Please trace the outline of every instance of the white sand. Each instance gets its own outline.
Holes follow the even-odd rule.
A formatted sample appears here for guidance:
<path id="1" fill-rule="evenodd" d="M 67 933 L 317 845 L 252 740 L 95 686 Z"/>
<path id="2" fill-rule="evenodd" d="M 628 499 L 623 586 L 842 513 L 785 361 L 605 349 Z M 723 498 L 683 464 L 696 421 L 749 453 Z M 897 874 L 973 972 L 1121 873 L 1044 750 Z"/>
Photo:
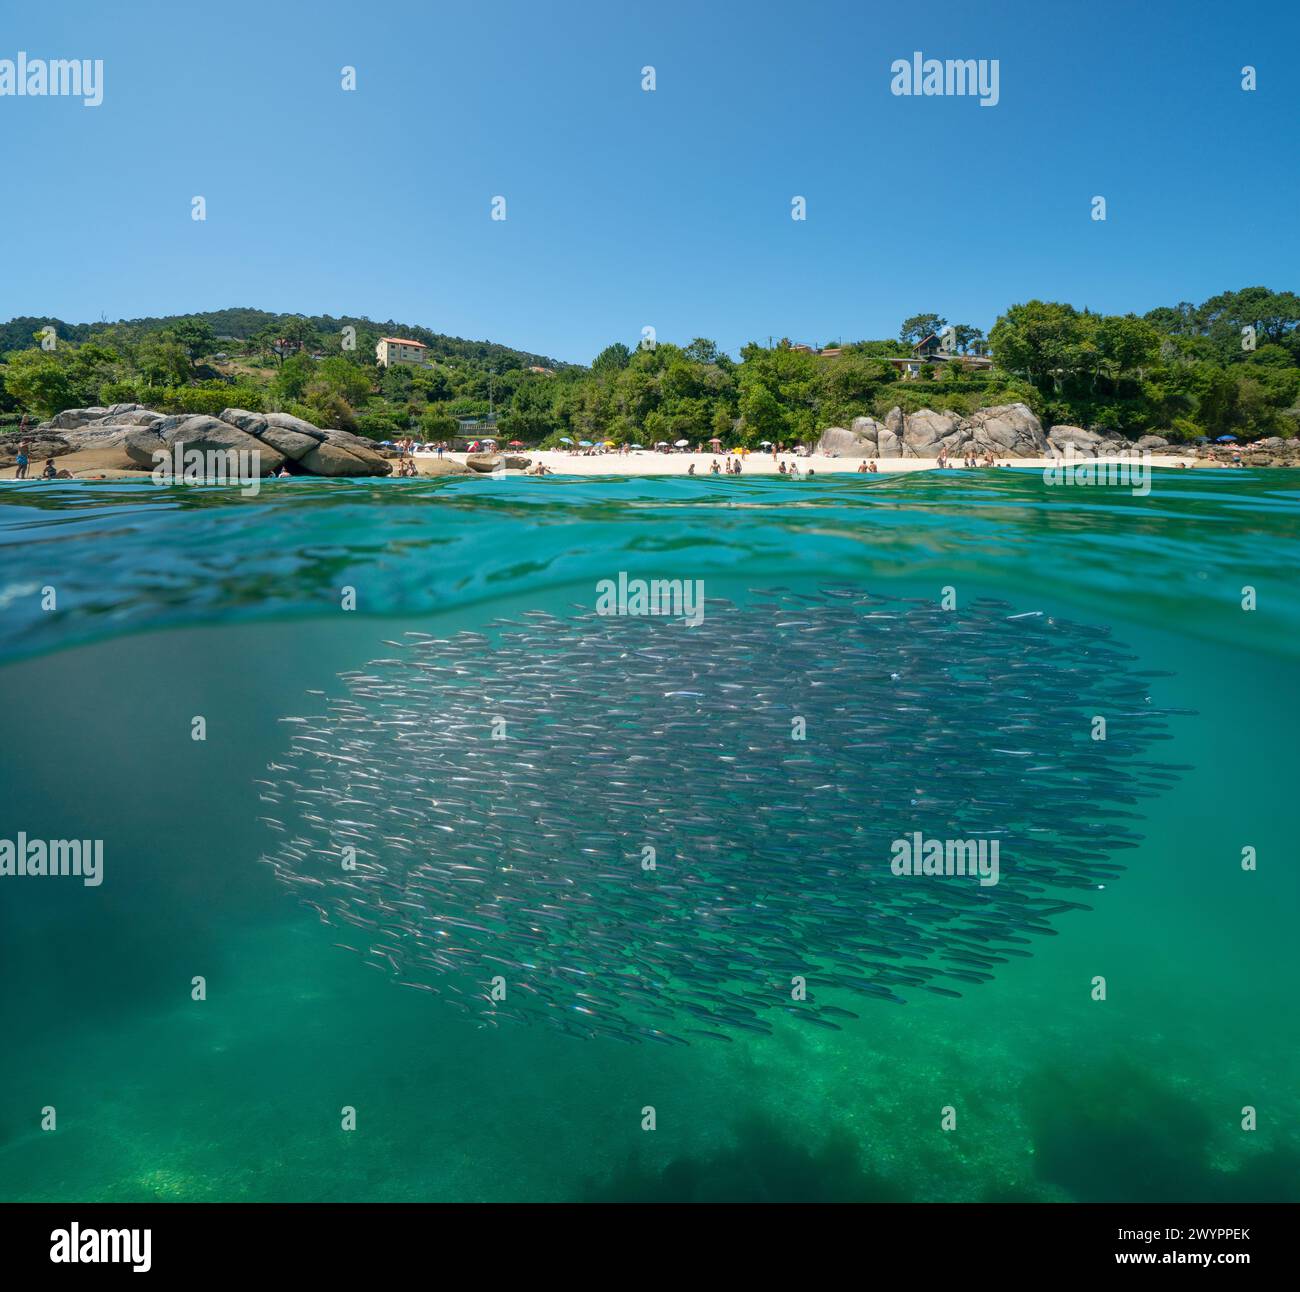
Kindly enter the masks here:
<path id="1" fill-rule="evenodd" d="M 555 474 L 605 476 L 685 475 L 694 463 L 696 476 L 708 475 L 711 462 L 717 459 L 722 475 L 726 460 L 726 454 L 675 452 L 670 454 L 647 451 L 586 456 L 572 454 L 566 451 L 540 451 L 518 450 L 534 464 L 541 460 Z M 813 455 L 805 458 L 782 453 L 788 471 L 791 463 L 797 463 L 801 477 L 811 468 L 819 475 L 837 473 L 856 473 L 863 459 Z M 878 473 L 910 472 L 938 469 L 933 459 L 876 459 Z M 743 475 L 778 474 L 778 463 L 770 454 L 756 451 L 743 458 Z M 1146 466 L 1176 468 L 1184 461 L 1189 467 L 1222 465 L 1197 459 L 1190 455 L 1161 454 L 1145 458 Z M 1052 458 L 1000 458 L 997 465 L 1041 470 L 1057 464 Z M 1093 459 L 1075 458 L 1075 466 L 1091 462 L 1130 461 L 1136 466 L 1140 459 L 1105 458 Z M 466 454 L 448 452 L 446 458 L 463 462 Z M 437 456 L 433 454 L 416 454 L 417 463 Z M 958 461 L 949 469 L 962 470 Z M 511 470 L 512 475 L 524 473 Z"/>

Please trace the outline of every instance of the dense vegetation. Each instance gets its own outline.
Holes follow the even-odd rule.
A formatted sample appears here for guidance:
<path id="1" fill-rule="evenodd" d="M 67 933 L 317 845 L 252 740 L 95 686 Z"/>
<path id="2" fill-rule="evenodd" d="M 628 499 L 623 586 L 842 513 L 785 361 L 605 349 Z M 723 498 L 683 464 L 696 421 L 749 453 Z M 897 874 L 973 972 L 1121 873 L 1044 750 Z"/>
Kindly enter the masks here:
<path id="1" fill-rule="evenodd" d="M 227 406 L 281 410 L 383 439 L 411 433 L 442 439 L 457 431 L 456 417 L 498 412 L 502 434 L 533 444 L 568 438 L 651 444 L 661 440 L 800 441 L 859 415 L 883 416 L 892 407 L 961 410 L 1022 400 L 1044 421 L 1192 439 L 1225 433 L 1294 435 L 1300 422 L 1300 298 L 1291 293 L 1249 288 L 1145 314 L 1108 317 L 1055 302 L 1032 301 L 1007 308 L 985 340 L 978 328 L 956 323 L 951 331 L 957 353 L 992 353 L 996 367 L 978 372 L 954 363 L 927 364 L 916 380 L 903 380 L 887 359 L 911 354 L 911 344 L 949 325 L 938 314 L 918 314 L 903 322 L 899 339 L 862 341 L 840 347 L 834 357 L 794 347 L 747 345 L 738 362 L 706 339 L 645 349 L 614 342 L 583 368 L 485 342 L 459 340 L 405 323 L 272 314 L 246 309 L 108 324 L 68 325 L 57 320 L 22 318 L 0 326 L 0 426 L 74 406 L 134 401 L 162 411 L 216 412 Z M 375 342 L 383 335 L 411 337 L 429 345 L 429 366 L 380 369 L 374 362 Z M 37 334 L 51 326 L 58 337 L 53 349 L 42 348 Z M 355 329 L 355 349 L 345 343 L 348 327 Z"/>

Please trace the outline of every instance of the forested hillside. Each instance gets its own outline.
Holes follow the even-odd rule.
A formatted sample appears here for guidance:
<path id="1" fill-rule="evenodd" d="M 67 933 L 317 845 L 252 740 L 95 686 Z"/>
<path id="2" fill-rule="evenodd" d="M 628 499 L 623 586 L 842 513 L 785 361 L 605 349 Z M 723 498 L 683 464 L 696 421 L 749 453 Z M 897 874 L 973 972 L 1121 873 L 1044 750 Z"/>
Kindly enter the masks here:
<path id="1" fill-rule="evenodd" d="M 746 345 L 736 359 L 705 338 L 645 347 L 612 342 L 585 368 L 489 342 L 448 337 L 420 325 L 353 318 L 309 317 L 238 308 L 176 317 L 70 325 L 57 320 L 20 317 L 0 326 L 0 426 L 76 406 L 134 401 L 161 411 L 216 412 L 227 406 L 281 410 L 381 439 L 412 433 L 435 439 L 455 433 L 457 417 L 497 412 L 502 433 L 532 444 L 568 438 L 643 443 L 722 436 L 732 443 L 805 440 L 860 415 L 882 416 L 895 405 L 963 411 L 1014 401 L 1029 403 L 1042 421 L 1189 440 L 1222 434 L 1294 436 L 1300 423 L 1300 297 L 1257 286 L 1135 315 L 1103 315 L 1058 302 L 1035 300 L 1007 307 L 988 332 L 926 312 L 905 319 L 896 338 L 857 341 L 821 353 L 789 343 Z M 975 369 L 960 363 L 928 363 L 910 380 L 893 363 L 929 332 L 950 330 L 955 354 L 992 354 L 993 368 Z M 374 343 L 387 334 L 408 337 L 428 345 L 427 365 L 379 368 Z"/>

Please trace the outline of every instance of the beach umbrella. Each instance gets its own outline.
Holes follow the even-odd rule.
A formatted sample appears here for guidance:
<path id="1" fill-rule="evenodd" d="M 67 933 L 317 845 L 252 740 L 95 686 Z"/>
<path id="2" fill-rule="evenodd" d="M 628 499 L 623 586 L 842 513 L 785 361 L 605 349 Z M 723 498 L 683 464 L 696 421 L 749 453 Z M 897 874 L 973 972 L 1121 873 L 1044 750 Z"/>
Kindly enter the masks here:
<path id="1" fill-rule="evenodd" d="M 633 444 L 628 447 L 639 450 L 644 448 L 644 446 L 640 444 Z"/>
<path id="2" fill-rule="evenodd" d="M 593 447 L 592 442 L 583 440 L 585 441 L 579 441 L 579 447 Z"/>
<path id="3" fill-rule="evenodd" d="M 772 442 L 768 441 L 760 441 L 760 447 L 772 447 Z"/>
<path id="4" fill-rule="evenodd" d="M 573 443 L 572 439 L 568 437 L 561 437 L 559 441 L 560 443 L 570 445 Z"/>
<path id="5" fill-rule="evenodd" d="M 707 442 L 711 445 L 715 445 L 719 446 L 723 443 L 719 438 L 713 437 Z"/>
<path id="6" fill-rule="evenodd" d="M 509 447 L 522 447 L 522 441 L 514 440 L 509 442 Z"/>
<path id="7" fill-rule="evenodd" d="M 681 439 L 675 442 L 675 447 L 688 447 L 690 442 L 686 439 Z"/>
<path id="8" fill-rule="evenodd" d="M 616 447 L 615 442 L 606 440 L 608 441 L 603 442 L 605 447 Z"/>
<path id="9" fill-rule="evenodd" d="M 1216 442 L 1222 443 L 1227 442 L 1235 442 L 1238 438 L 1233 435 L 1223 435 L 1217 438 Z"/>

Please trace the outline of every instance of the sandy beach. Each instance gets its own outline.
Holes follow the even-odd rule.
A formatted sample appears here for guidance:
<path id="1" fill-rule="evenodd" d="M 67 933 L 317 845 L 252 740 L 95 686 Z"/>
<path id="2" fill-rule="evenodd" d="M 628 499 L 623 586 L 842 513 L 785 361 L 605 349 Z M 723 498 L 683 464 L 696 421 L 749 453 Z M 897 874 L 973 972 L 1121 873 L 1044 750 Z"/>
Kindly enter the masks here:
<path id="1" fill-rule="evenodd" d="M 689 453 L 666 454 L 647 451 L 586 456 L 561 451 L 518 451 L 534 465 L 540 460 L 555 475 L 610 476 L 687 475 L 693 463 L 696 476 L 706 476 L 716 455 Z M 147 471 L 125 473 L 113 469 L 117 460 L 99 450 L 89 449 L 56 457 L 56 466 L 74 472 L 103 472 L 106 477 L 148 478 Z M 857 474 L 861 459 L 814 455 L 807 457 L 781 454 L 787 470 L 797 462 L 801 478 L 806 478 L 810 468 L 816 475 Z M 877 469 L 880 474 L 938 470 L 934 459 L 877 458 Z M 1222 463 L 1187 455 L 1148 455 L 1144 463 L 1151 468 L 1177 468 L 1183 462 L 1189 467 L 1223 467 Z M 754 452 L 743 459 L 743 475 L 779 475 L 779 464 L 771 455 Z M 998 466 L 1042 470 L 1055 464 L 1050 457 L 998 459 Z M 417 453 L 413 459 L 421 475 L 437 475 L 438 456 L 432 453 Z M 1075 465 L 1142 460 L 1106 457 L 1095 459 L 1075 459 Z M 38 479 L 45 460 L 35 458 L 29 468 L 29 479 Z M 442 459 L 464 464 L 466 453 L 447 452 Z M 16 467 L 0 468 L 0 479 L 13 479 Z M 525 475 L 525 471 L 509 470 L 508 475 Z M 715 459 L 725 467 L 725 454 Z M 963 470 L 958 463 L 949 469 Z"/>
<path id="2" fill-rule="evenodd" d="M 534 465 L 539 461 L 557 475 L 614 476 L 687 475 L 693 463 L 696 476 L 708 475 L 714 459 L 725 468 L 726 454 L 662 453 L 647 451 L 586 456 L 565 451 L 517 451 Z M 811 469 L 816 475 L 857 473 L 863 459 L 812 455 L 804 458 L 782 453 L 780 460 L 788 470 L 797 463 L 801 478 Z M 938 470 L 936 460 L 913 458 L 877 458 L 878 474 Z M 1145 466 L 1170 468 L 1223 465 L 1209 460 L 1196 459 L 1191 453 L 1150 455 L 1145 458 Z M 770 453 L 751 453 L 743 459 L 743 475 L 779 475 L 779 463 Z M 1058 464 L 1051 457 L 998 459 L 998 466 L 1041 470 Z M 1074 460 L 1074 464 L 1120 462 L 1140 463 L 1144 459 L 1103 458 Z M 414 458 L 418 469 L 437 460 L 437 454 L 417 453 Z M 447 452 L 443 458 L 464 463 L 467 454 Z M 963 470 L 958 462 L 948 469 Z M 507 474 L 522 475 L 523 471 L 511 471 Z"/>

